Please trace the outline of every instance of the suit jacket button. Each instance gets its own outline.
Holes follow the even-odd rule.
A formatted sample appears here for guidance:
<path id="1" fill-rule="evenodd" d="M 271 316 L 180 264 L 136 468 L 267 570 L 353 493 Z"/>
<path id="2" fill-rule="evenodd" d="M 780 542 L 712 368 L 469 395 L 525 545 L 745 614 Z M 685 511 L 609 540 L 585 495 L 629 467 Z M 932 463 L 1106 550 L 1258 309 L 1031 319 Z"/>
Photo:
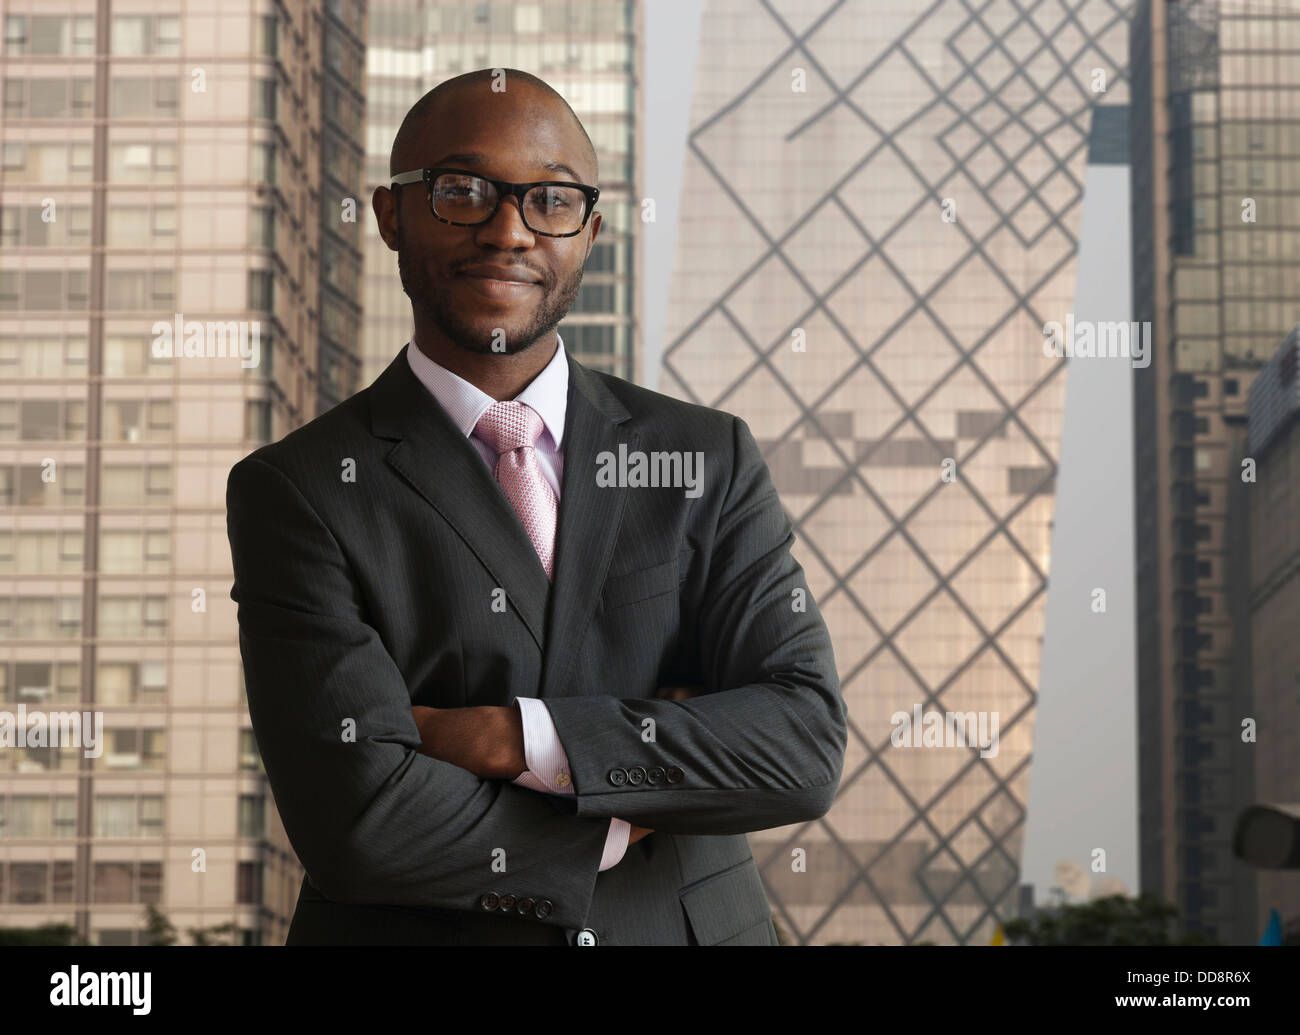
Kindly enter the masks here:
<path id="1" fill-rule="evenodd" d="M 499 901 L 499 895 L 490 892 L 484 894 L 480 900 L 481 908 L 486 911 L 491 911 L 497 908 Z"/>
<path id="2" fill-rule="evenodd" d="M 499 907 L 502 912 L 509 912 L 514 908 L 516 901 L 515 897 L 511 894 L 501 895 L 499 901 Z"/>
<path id="3" fill-rule="evenodd" d="M 666 769 L 666 778 L 669 783 L 680 783 L 684 776 L 684 771 L 680 768 L 675 766 Z"/>
<path id="4" fill-rule="evenodd" d="M 615 786 L 623 786 L 628 780 L 628 772 L 622 768 L 617 767 L 612 769 L 608 772 L 608 781 Z"/>
<path id="5" fill-rule="evenodd" d="M 534 909 L 534 914 L 537 919 L 544 919 L 552 913 L 553 905 L 550 900 L 543 899 L 536 902 Z"/>
<path id="6" fill-rule="evenodd" d="M 656 766 L 648 770 L 646 776 L 647 783 L 654 785 L 662 783 L 665 779 L 666 775 L 664 767 Z"/>
<path id="7" fill-rule="evenodd" d="M 633 766 L 627 772 L 627 780 L 630 785 L 637 786 L 645 782 L 647 774 L 645 768 L 638 766 Z"/>
<path id="8" fill-rule="evenodd" d="M 534 904 L 534 900 L 526 897 L 517 900 L 516 905 L 516 909 L 519 914 L 526 916 L 533 912 Z"/>
<path id="9" fill-rule="evenodd" d="M 595 931 L 589 928 L 585 928 L 578 932 L 576 939 L 576 944 L 580 946 L 594 946 L 598 944 L 597 936 Z"/>

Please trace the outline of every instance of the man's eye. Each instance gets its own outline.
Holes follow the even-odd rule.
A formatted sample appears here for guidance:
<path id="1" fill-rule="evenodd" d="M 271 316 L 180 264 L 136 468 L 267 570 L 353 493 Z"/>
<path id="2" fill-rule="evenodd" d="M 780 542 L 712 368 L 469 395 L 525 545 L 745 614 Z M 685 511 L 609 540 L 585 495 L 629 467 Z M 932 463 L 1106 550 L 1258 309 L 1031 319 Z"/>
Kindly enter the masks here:
<path id="1" fill-rule="evenodd" d="M 532 200 L 533 206 L 540 210 L 552 211 L 571 207 L 571 199 L 565 194 L 556 194 L 548 196 L 534 196 Z"/>

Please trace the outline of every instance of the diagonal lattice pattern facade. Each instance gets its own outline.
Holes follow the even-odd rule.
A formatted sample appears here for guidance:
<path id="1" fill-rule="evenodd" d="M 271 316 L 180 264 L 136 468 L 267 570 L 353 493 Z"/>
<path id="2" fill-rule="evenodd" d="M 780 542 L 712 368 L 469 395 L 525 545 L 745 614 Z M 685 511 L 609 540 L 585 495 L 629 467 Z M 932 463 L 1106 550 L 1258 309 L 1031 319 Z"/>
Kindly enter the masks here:
<path id="1" fill-rule="evenodd" d="M 1129 6 L 1126 0 L 859 0 L 709 0 L 702 27 L 660 391 L 740 414 L 760 441 L 798 538 L 796 552 L 832 634 L 851 729 L 837 805 L 822 821 L 750 836 L 778 922 L 802 943 L 986 943 L 997 923 L 1014 915 L 1028 783 L 1066 362 L 1043 355 L 1043 325 L 1070 313 L 1091 112 L 1094 104 L 1125 104 Z M 894 745 L 894 715 L 922 711 L 997 715 L 997 749 Z"/>

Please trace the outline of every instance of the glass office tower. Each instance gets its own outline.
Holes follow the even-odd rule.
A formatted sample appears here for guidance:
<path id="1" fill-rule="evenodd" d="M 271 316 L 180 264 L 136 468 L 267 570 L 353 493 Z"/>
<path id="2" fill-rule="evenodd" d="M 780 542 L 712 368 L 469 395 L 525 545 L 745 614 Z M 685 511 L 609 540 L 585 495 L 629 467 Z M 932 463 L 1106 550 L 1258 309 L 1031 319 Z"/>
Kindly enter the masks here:
<path id="1" fill-rule="evenodd" d="M 1014 916 L 1031 751 L 1066 360 L 1044 355 L 1044 323 L 1065 320 L 1072 309 L 1083 180 L 1094 106 L 1127 104 L 1128 5 L 1121 2 L 776 4 L 707 0 L 700 44 L 660 390 L 741 415 L 762 446 L 797 535 L 795 550 L 830 628 L 851 725 L 845 770 L 837 802 L 824 821 L 750 835 L 778 921 L 797 942 L 986 944 L 997 923 Z M 997 747 L 910 745 L 898 715 L 933 712 L 999 723 Z"/>
<path id="2" fill-rule="evenodd" d="M 1254 714 L 1249 642 L 1250 595 L 1245 494 L 1256 489 L 1242 478 L 1249 391 L 1258 370 L 1272 357 L 1300 318 L 1300 5 L 1294 0 L 1142 0 L 1133 28 L 1133 134 L 1134 294 L 1138 318 L 1153 324 L 1153 363 L 1135 379 L 1135 435 L 1141 887 L 1176 905 L 1189 925 L 1225 943 L 1255 943 L 1268 914 L 1264 903 L 1256 903 L 1254 871 L 1233 859 L 1232 834 L 1237 813 L 1254 800 L 1255 745 L 1243 741 L 1242 720 Z"/>

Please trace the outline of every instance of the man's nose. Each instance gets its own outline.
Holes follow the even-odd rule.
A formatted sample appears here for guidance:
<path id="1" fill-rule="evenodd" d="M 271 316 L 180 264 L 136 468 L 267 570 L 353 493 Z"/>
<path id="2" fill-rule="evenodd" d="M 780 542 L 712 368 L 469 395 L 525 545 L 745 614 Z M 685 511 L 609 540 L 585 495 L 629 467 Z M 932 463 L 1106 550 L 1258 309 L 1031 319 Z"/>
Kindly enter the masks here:
<path id="1" fill-rule="evenodd" d="M 534 241 L 534 236 L 524 223 L 518 197 L 511 196 L 503 199 L 491 219 L 477 227 L 477 237 L 481 241 L 505 248 L 514 248 L 523 245 L 531 245 Z"/>

